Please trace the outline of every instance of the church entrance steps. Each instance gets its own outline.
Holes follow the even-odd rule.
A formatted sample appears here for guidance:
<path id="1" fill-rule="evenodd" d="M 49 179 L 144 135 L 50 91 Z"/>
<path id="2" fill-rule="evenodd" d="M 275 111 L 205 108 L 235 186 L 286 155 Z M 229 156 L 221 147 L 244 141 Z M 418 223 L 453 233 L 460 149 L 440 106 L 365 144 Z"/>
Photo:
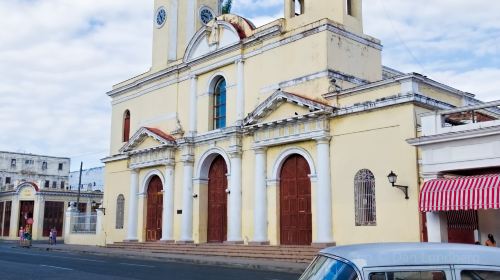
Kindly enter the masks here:
<path id="1" fill-rule="evenodd" d="M 118 242 L 116 243 L 107 245 L 108 248 L 141 251 L 153 253 L 162 253 L 188 255 L 211 256 L 219 256 L 245 258 L 260 259 L 265 259 L 301 263 L 307 263 L 311 261 L 321 248 L 306 246 L 278 246 L 256 245 L 240 245 L 218 244 L 211 243 L 203 244 L 176 244 L 156 242 L 133 243 L 127 242 Z"/>

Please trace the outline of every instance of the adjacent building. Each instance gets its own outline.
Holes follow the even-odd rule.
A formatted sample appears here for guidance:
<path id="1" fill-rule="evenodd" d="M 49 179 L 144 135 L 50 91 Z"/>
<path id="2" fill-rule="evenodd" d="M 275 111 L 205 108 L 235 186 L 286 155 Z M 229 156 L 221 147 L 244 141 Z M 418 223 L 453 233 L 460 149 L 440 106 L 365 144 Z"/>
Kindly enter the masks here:
<path id="1" fill-rule="evenodd" d="M 473 243 L 477 242 L 484 243 L 490 233 L 496 237 L 500 237 L 500 117 L 499 100 L 478 105 L 462 107 L 422 114 L 422 132 L 420 137 L 407 140 L 411 144 L 421 149 L 421 175 L 425 180 L 420 195 L 419 209 L 423 214 L 424 225 L 423 229 L 424 239 L 433 242 Z"/>
<path id="2" fill-rule="evenodd" d="M 69 178 L 70 158 L 55 157 L 22 153 L 0 152 L 0 239 L 14 239 L 18 238 L 20 228 L 32 227 L 32 235 L 34 240 L 47 239 L 51 228 L 56 227 L 59 236 L 62 235 L 64 224 L 64 212 L 69 202 L 77 200 L 77 192 L 69 190 Z M 80 208 L 81 211 L 92 211 L 92 201 L 102 200 L 102 193 L 82 192 Z"/>
<path id="3" fill-rule="evenodd" d="M 112 116 L 110 156 L 105 159 L 105 193 L 104 197 L 106 242 L 126 241 L 157 241 L 185 243 L 230 243 L 292 245 L 319 245 L 393 241 L 420 241 L 423 224 L 418 208 L 419 189 L 423 181 L 419 174 L 419 150 L 405 141 L 420 136 L 420 114 L 480 103 L 474 96 L 415 73 L 405 74 L 381 65 L 382 45 L 380 41 L 363 33 L 362 0 L 284 0 L 284 17 L 259 27 L 239 15 L 220 14 L 218 0 L 156 0 L 154 4 L 152 66 L 150 70 L 114 86 L 108 94 L 112 101 Z M 398 175 L 396 184 L 408 188 L 394 188 L 387 176 L 392 172 Z"/>

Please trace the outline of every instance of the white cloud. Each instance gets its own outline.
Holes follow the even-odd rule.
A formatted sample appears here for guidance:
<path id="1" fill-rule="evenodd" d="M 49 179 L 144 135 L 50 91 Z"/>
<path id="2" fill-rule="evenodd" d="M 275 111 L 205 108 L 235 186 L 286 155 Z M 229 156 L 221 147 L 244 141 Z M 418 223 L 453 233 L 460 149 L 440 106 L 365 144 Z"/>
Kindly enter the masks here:
<path id="1" fill-rule="evenodd" d="M 0 2 L 0 16 L 3 26 L 0 33 L 0 150 L 25 151 L 36 153 L 73 157 L 73 167 L 77 166 L 79 160 L 84 159 L 86 167 L 99 164 L 98 159 L 106 155 L 109 145 L 110 100 L 105 94 L 113 84 L 145 71 L 150 67 L 153 0 L 142 1 L 132 0 L 89 0 L 79 1 L 57 0 L 12 0 Z M 500 1 L 477 0 L 473 3 L 463 0 L 417 1 L 373 0 L 364 2 L 365 32 L 382 40 L 384 47 L 384 64 L 408 72 L 418 72 L 462 90 L 471 92 L 486 100 L 499 99 L 500 78 L 500 18 L 497 14 L 500 9 Z M 246 15 L 258 26 L 283 16 L 283 0 L 234 0 L 233 11 Z"/>

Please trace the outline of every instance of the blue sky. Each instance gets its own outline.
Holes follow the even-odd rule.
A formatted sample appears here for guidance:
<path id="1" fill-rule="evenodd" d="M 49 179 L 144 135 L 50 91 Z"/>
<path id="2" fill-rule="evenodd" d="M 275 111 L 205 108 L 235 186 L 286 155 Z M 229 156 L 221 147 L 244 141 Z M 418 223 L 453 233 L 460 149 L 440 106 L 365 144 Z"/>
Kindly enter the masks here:
<path id="1" fill-rule="evenodd" d="M 100 165 L 99 159 L 108 154 L 110 117 L 110 100 L 105 94 L 113 84 L 147 71 L 151 63 L 151 40 L 153 13 L 153 0 L 33 0 L 10 0 L 0 2 L 0 75 L 0 150 L 18 151 L 72 157 L 72 170 L 77 169 L 80 161 L 88 168 Z M 384 46 L 383 64 L 405 72 L 417 72 L 461 90 L 473 93 L 482 100 L 496 100 L 500 98 L 500 1 L 477 0 L 472 3 L 466 0 L 414 1 L 388 0 L 364 0 L 364 33 L 382 40 Z M 258 26 L 283 16 L 283 0 L 234 0 L 233 12 L 249 18 Z"/>

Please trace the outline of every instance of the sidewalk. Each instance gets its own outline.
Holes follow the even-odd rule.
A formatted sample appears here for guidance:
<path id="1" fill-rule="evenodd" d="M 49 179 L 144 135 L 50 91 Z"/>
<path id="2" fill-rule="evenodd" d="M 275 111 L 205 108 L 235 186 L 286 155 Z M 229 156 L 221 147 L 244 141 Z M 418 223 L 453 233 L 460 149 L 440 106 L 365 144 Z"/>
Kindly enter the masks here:
<path id="1" fill-rule="evenodd" d="M 86 254 L 102 256 L 119 257 L 138 259 L 145 259 L 158 261 L 190 263 L 194 264 L 216 266 L 243 268 L 257 270 L 274 271 L 296 273 L 301 274 L 308 264 L 277 261 L 266 259 L 257 259 L 211 256 L 188 255 L 180 254 L 170 254 L 162 252 L 147 251 L 126 249 L 116 249 L 103 247 L 65 244 L 50 245 L 39 241 L 34 241 L 30 249 L 45 251 L 64 252 L 69 253 Z M 12 246 L 18 246 L 18 242 L 12 242 Z"/>

